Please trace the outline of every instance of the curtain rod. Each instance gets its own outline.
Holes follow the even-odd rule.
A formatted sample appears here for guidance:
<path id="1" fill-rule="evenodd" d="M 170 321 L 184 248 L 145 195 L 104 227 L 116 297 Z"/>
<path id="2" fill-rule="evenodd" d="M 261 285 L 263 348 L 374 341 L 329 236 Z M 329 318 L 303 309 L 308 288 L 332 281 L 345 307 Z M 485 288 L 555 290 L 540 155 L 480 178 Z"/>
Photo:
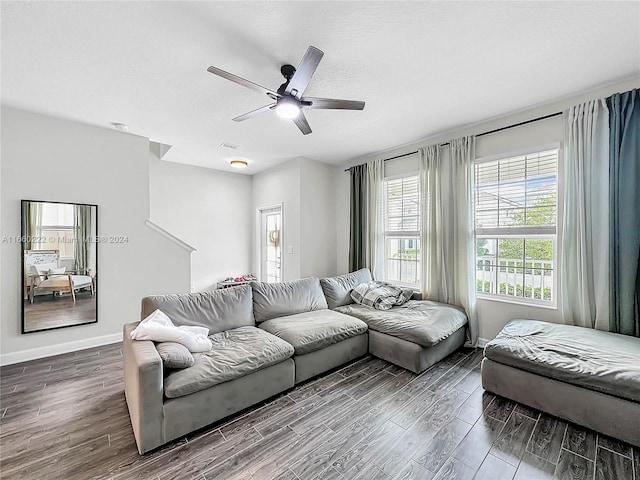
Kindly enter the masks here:
<path id="1" fill-rule="evenodd" d="M 475 135 L 475 137 L 479 137 L 495 133 L 516 127 L 539 121 L 557 116 L 562 115 L 563 112 L 558 112 L 539 117 L 529 120 L 510 125 L 485 132 Z M 414 151 L 392 157 L 383 160 L 384 162 L 400 158 L 418 153 L 418 150 Z M 439 144 L 439 147 L 449 146 L 449 142 Z M 345 172 L 350 170 L 349 169 L 345 169 Z"/>

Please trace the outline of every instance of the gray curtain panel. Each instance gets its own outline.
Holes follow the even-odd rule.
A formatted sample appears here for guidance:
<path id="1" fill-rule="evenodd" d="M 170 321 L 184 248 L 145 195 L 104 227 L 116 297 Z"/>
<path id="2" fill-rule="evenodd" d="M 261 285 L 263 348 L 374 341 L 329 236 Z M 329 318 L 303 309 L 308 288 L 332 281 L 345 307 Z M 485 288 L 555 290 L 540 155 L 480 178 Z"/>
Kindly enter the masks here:
<path id="1" fill-rule="evenodd" d="M 610 269 L 611 308 L 610 331 L 640 337 L 640 90 L 635 89 L 624 93 L 613 95 L 606 100 L 609 110 L 610 144 L 609 164 L 610 172 Z"/>
<path id="2" fill-rule="evenodd" d="M 23 229 L 22 234 L 25 238 L 24 245 L 24 249 L 28 250 L 32 249 L 32 242 L 31 242 L 33 226 L 31 220 L 31 204 L 25 201 L 22 205 L 22 215 Z"/>
<path id="3" fill-rule="evenodd" d="M 89 266 L 89 250 L 90 242 L 88 240 L 91 235 L 92 212 L 90 206 L 82 205 L 75 205 L 74 210 L 74 227 L 76 243 L 75 244 L 75 263 L 74 268 L 79 271 L 86 270 Z"/>
<path id="4" fill-rule="evenodd" d="M 479 336 L 479 328 L 476 311 L 475 254 L 474 189 L 475 136 L 469 136 L 450 140 L 450 156 L 448 192 L 441 198 L 446 205 L 446 214 L 448 218 L 443 221 L 444 232 L 442 245 L 445 251 L 443 257 L 445 262 L 444 266 L 446 303 L 461 306 L 465 309 L 468 319 L 467 345 L 476 347 Z"/>
<path id="5" fill-rule="evenodd" d="M 476 346 L 479 334 L 476 311 L 474 252 L 475 248 L 474 230 L 473 189 L 475 150 L 475 136 L 451 139 L 449 161 L 443 161 L 437 144 L 420 149 L 420 186 L 422 198 L 422 215 L 421 224 L 423 241 L 421 255 L 423 282 L 422 298 L 463 307 L 468 317 L 467 345 Z"/>
<path id="6" fill-rule="evenodd" d="M 42 233 L 41 231 L 42 215 L 42 203 L 38 202 L 24 202 L 22 205 L 22 213 L 26 229 L 27 230 L 21 233 L 26 236 L 26 239 L 24 247 L 28 250 L 41 248 L 41 243 L 31 241 L 35 237 L 41 237 Z"/>
<path id="7" fill-rule="evenodd" d="M 609 227 L 610 218 L 609 197 L 609 115 L 605 100 L 601 98 L 577 105 L 564 112 L 565 133 L 564 138 L 564 188 L 562 245 L 559 251 L 562 257 L 560 274 L 562 297 L 563 323 L 602 330 L 610 330 Z"/>
<path id="8" fill-rule="evenodd" d="M 349 265 L 350 271 L 355 271 L 367 266 L 367 254 L 366 250 L 367 240 L 366 221 L 367 223 L 367 201 L 369 192 L 368 179 L 367 164 L 362 164 L 350 168 L 350 233 L 349 256 Z"/>

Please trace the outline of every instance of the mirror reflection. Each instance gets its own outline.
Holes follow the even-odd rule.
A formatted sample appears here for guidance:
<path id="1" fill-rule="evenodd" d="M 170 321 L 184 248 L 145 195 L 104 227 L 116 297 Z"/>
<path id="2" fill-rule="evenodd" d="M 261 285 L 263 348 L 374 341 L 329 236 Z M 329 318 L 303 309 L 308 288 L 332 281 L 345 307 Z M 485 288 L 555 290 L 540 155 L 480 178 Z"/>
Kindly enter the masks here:
<path id="1" fill-rule="evenodd" d="M 22 330 L 25 333 L 97 322 L 97 205 L 22 200 L 22 250 L 23 282 L 22 303 L 23 307 Z"/>

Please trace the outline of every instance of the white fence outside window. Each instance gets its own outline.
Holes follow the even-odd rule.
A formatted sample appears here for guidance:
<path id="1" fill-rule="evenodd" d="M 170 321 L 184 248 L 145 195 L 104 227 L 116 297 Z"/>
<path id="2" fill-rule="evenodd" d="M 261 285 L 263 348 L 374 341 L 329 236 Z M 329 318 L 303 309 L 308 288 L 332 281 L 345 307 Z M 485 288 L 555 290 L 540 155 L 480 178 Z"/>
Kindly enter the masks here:
<path id="1" fill-rule="evenodd" d="M 477 293 L 504 295 L 519 298 L 526 298 L 551 301 L 554 295 L 553 261 L 545 261 L 502 258 L 497 261 L 495 255 L 477 256 L 476 273 Z"/>

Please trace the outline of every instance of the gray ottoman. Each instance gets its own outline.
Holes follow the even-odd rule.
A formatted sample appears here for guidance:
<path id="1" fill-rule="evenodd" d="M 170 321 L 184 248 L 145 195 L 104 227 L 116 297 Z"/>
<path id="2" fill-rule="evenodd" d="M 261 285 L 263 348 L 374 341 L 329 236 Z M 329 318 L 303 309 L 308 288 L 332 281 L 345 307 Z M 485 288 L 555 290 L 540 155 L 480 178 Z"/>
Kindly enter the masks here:
<path id="1" fill-rule="evenodd" d="M 485 390 L 635 445 L 640 447 L 640 338 L 579 327 L 529 320 L 512 320 L 494 339 L 486 345 L 482 365 L 482 383 Z"/>

